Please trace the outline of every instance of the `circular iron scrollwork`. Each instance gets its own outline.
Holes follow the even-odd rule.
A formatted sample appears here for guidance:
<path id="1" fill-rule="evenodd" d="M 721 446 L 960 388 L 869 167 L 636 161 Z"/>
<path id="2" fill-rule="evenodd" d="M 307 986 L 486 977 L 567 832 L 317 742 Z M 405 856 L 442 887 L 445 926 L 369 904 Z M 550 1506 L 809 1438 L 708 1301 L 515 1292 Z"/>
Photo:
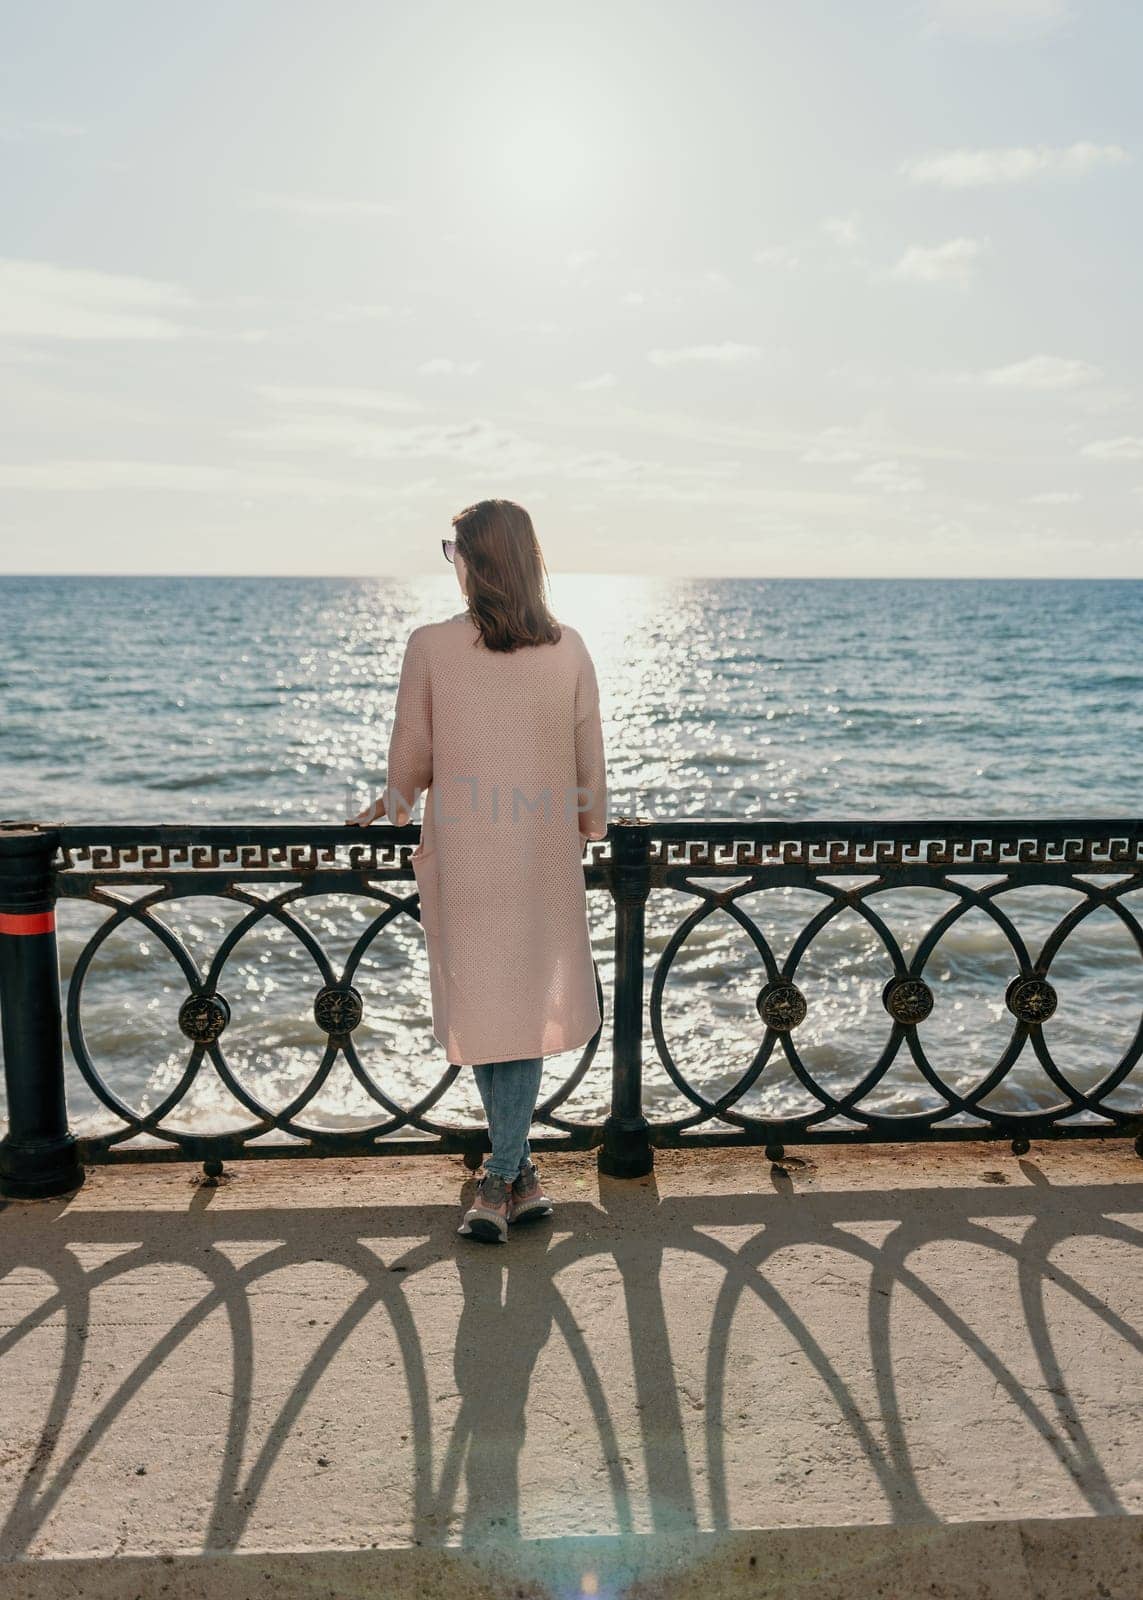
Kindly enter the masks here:
<path id="1" fill-rule="evenodd" d="M 349 1034 L 360 1024 L 363 1014 L 363 1005 L 360 993 L 351 986 L 325 986 L 314 999 L 313 1013 L 317 1025 L 328 1034 L 334 1035 Z"/>
<path id="2" fill-rule="evenodd" d="M 803 994 L 795 984 L 783 979 L 777 979 L 766 984 L 759 993 L 756 1004 L 759 1014 L 766 1026 L 777 1032 L 789 1031 L 803 1021 L 807 1013 L 807 1003 Z"/>
<path id="3" fill-rule="evenodd" d="M 919 978 L 899 975 L 890 979 L 884 988 L 882 997 L 885 1008 L 894 1021 L 904 1026 L 915 1025 L 925 1020 L 932 1013 L 934 1002 L 933 992 L 927 983 Z"/>
<path id="4" fill-rule="evenodd" d="M 178 1014 L 178 1024 L 183 1034 L 195 1043 L 211 1043 L 218 1039 L 230 1021 L 230 1007 L 224 997 L 219 994 L 196 993 L 189 996 L 183 1001 Z"/>
<path id="5" fill-rule="evenodd" d="M 1040 1024 L 1052 1016 L 1057 1006 L 1057 994 L 1052 985 L 1044 978 L 1016 976 L 1008 986 L 1005 999 L 1007 1007 L 1017 1019 L 1027 1024 Z"/>

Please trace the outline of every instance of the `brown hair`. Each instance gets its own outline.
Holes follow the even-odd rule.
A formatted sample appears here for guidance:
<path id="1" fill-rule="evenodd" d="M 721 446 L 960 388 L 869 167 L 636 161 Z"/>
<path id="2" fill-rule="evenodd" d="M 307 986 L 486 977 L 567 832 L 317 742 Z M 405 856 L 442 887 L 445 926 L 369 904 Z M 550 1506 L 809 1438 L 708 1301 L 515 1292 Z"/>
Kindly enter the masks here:
<path id="1" fill-rule="evenodd" d="M 524 508 L 506 499 L 481 500 L 452 517 L 451 522 L 456 531 L 456 547 L 467 567 L 467 608 L 487 649 L 510 652 L 520 646 L 557 642 L 561 636 L 560 627 L 548 608 L 546 590 L 550 580 L 530 516 Z"/>

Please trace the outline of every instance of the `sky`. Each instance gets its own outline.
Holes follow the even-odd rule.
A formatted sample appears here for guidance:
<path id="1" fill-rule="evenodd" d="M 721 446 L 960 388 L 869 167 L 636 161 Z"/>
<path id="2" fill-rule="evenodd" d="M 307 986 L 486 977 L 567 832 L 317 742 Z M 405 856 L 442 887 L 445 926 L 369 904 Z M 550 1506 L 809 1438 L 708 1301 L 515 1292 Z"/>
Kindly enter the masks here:
<path id="1" fill-rule="evenodd" d="M 1143 95 L 1143 8 L 1132 0 L 653 0 L 551 2 L 171 0 L 0 0 L 1 572 L 414 574 L 439 570 L 452 515 L 478 499 L 501 495 L 529 508 L 551 572 L 788 576 L 1143 576 Z"/>

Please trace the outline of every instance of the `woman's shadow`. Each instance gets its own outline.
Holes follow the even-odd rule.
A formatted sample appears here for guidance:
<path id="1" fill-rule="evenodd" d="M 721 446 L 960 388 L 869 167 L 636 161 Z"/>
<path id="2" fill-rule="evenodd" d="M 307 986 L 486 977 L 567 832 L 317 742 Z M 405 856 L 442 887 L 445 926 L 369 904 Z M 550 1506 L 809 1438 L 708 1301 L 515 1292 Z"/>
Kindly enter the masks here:
<path id="1" fill-rule="evenodd" d="M 536 1364 L 553 1334 L 574 1365 L 579 1385 L 562 1389 L 561 1419 L 579 1435 L 598 1438 L 606 1486 L 607 1522 L 621 1535 L 636 1528 L 627 1460 L 613 1413 L 608 1383 L 619 1375 L 604 1371 L 569 1302 L 560 1276 L 591 1256 L 613 1266 L 614 1314 L 620 1326 L 629 1326 L 631 1369 L 655 1527 L 661 1530 L 696 1527 L 696 1508 L 672 1363 L 662 1283 L 664 1244 L 654 1224 L 661 1202 L 652 1176 L 637 1187 L 601 1179 L 599 1202 L 561 1203 L 558 1219 L 540 1218 L 513 1228 L 508 1247 L 461 1240 L 456 1258 L 463 1297 L 454 1350 L 454 1371 L 460 1403 L 434 1494 L 439 1523 L 450 1518 L 462 1469 L 465 1477 L 465 1504 L 460 1536 L 465 1545 L 520 1539 L 521 1471 Z"/>
<path id="2" fill-rule="evenodd" d="M 525 1442 L 528 1402 L 536 1360 L 546 1344 L 562 1303 L 549 1273 L 535 1266 L 547 1249 L 554 1223 L 550 1216 L 515 1225 L 507 1247 L 458 1238 L 456 1261 L 464 1299 L 455 1334 L 454 1371 L 460 1404 L 436 1488 L 437 1505 L 447 1509 L 455 1505 L 458 1481 L 463 1467 L 465 1478 L 464 1544 L 519 1539 L 520 1461 Z"/>

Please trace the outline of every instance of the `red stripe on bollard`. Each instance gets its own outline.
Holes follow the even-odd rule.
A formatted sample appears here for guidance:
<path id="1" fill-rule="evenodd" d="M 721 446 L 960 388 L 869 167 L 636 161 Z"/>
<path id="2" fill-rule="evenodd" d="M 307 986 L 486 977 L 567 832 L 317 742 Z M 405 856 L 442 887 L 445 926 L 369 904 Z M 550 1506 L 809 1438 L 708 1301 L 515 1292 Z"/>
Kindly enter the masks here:
<path id="1" fill-rule="evenodd" d="M 32 935 L 53 932 L 56 926 L 54 909 L 42 912 L 27 914 L 0 913 L 0 934 L 19 935 Z"/>

